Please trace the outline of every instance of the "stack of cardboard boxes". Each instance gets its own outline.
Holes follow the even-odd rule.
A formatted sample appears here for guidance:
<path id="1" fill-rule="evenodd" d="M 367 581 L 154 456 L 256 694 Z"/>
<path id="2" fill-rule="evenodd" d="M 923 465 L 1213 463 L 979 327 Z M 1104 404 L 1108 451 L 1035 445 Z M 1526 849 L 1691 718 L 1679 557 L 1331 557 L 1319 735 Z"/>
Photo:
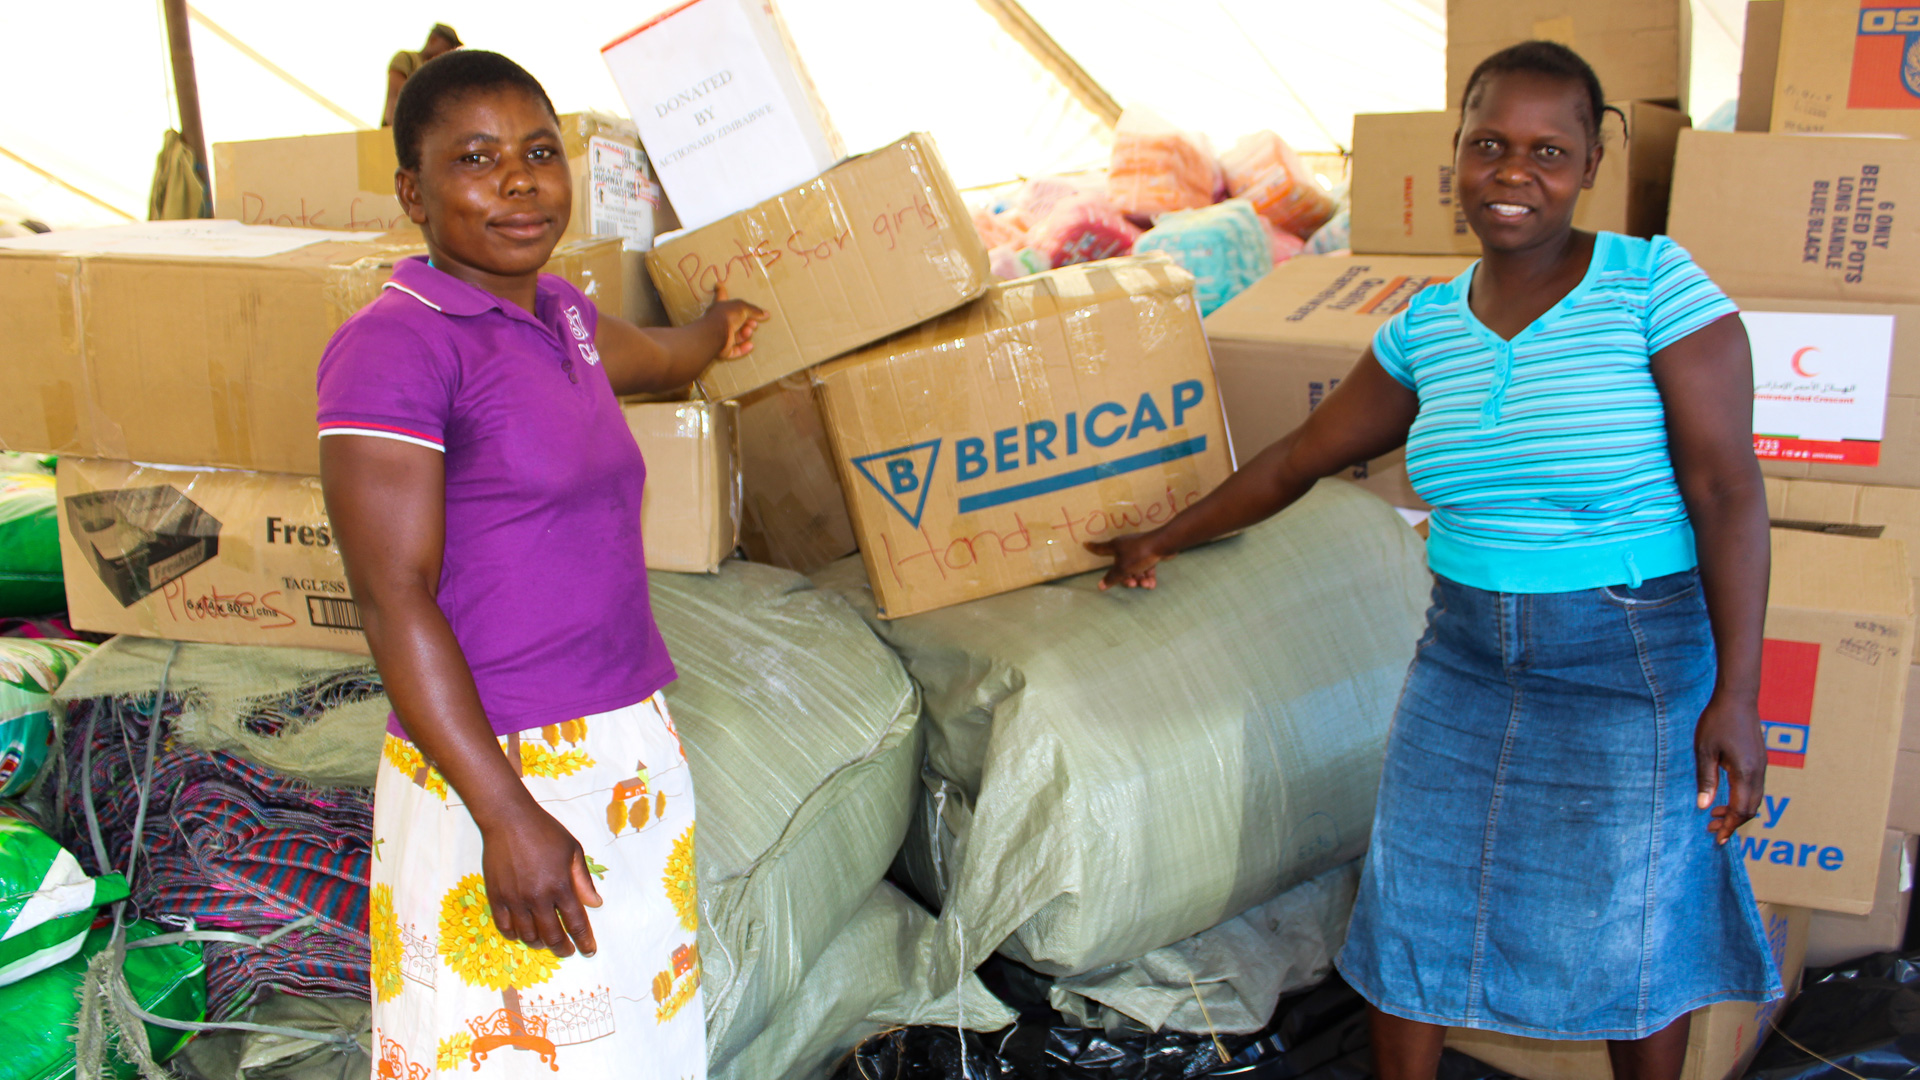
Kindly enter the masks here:
<path id="1" fill-rule="evenodd" d="M 1163 260 L 1127 260 L 994 284 L 984 248 L 930 138 L 918 134 L 837 165 L 839 140 L 772 6 L 756 0 L 693 0 L 610 44 L 603 52 L 687 231 L 660 238 L 647 262 L 671 322 L 698 319 L 720 288 L 769 312 L 749 357 L 714 364 L 700 380 L 703 397 L 741 402 L 747 552 L 755 558 L 807 572 L 859 549 L 883 614 L 895 618 L 1098 566 L 1083 542 L 1160 521 L 1225 479 L 1233 459 L 1189 277 Z"/>
<path id="2" fill-rule="evenodd" d="M 553 269 L 570 274 L 606 311 L 653 323 L 697 320 L 720 290 L 767 310 L 750 355 L 712 365 L 689 400 L 625 405 L 650 467 L 643 529 L 651 568 L 709 571 L 743 542 L 752 557 L 807 572 L 860 549 L 889 618 L 1096 567 L 1083 542 L 1160 522 L 1228 476 L 1233 458 L 1189 276 L 1163 259 L 1131 260 L 994 285 L 983 245 L 931 139 L 918 133 L 848 160 L 771 3 L 693 0 L 608 45 L 604 57 L 639 124 L 592 113 L 562 117 L 576 210 Z M 214 201 L 226 220 L 50 236 L 0 253 L 10 295 L 32 301 L 0 308 L 11 339 L 25 344 L 19 393 L 0 409 L 0 446 L 60 453 L 68 564 L 98 572 L 69 575 L 71 617 L 82 628 L 220 643 L 366 648 L 316 482 L 314 369 L 330 332 L 368 301 L 420 238 L 391 195 L 395 159 L 389 137 L 369 132 L 217 145 Z"/>

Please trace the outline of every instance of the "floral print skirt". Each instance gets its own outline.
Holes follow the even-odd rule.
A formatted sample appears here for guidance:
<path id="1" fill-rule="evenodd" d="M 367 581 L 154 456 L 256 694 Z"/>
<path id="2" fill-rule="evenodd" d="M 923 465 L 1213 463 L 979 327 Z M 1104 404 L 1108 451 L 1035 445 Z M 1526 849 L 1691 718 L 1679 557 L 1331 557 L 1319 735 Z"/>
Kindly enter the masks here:
<path id="1" fill-rule="evenodd" d="M 656 695 L 632 707 L 503 736 L 500 745 L 537 801 L 576 837 L 584 848 L 604 906 L 587 911 L 598 948 L 596 956 L 566 958 L 500 936 L 484 892 L 481 836 L 459 796 L 407 740 L 388 736 L 376 786 L 371 916 L 375 1080 L 426 1080 L 431 1076 L 475 1073 L 504 1080 L 549 1076 L 704 1080 L 706 1069 L 694 862 L 695 809 L 687 763 L 662 696 Z"/>

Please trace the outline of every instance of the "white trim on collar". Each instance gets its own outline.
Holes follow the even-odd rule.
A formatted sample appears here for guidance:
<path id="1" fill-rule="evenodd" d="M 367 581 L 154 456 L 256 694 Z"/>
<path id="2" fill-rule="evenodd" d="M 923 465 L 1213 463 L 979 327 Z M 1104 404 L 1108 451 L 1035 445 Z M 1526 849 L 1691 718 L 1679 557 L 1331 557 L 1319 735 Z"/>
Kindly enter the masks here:
<path id="1" fill-rule="evenodd" d="M 440 305 L 434 303 L 415 291 L 394 281 L 390 280 L 382 284 L 381 289 L 393 289 L 407 294 L 437 312 L 445 312 Z"/>

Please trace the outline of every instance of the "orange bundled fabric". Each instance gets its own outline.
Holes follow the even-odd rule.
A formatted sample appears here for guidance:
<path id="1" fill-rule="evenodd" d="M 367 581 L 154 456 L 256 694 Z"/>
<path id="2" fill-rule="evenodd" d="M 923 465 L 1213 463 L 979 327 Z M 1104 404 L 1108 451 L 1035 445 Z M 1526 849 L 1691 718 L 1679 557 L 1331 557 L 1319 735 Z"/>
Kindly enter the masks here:
<path id="1" fill-rule="evenodd" d="M 1130 217 L 1149 220 L 1162 212 L 1205 207 L 1216 202 L 1223 190 L 1222 171 L 1204 137 L 1177 129 L 1150 111 L 1131 109 L 1123 113 L 1116 128 L 1109 172 L 1109 192 L 1114 205 Z"/>
<path id="2" fill-rule="evenodd" d="M 1230 196 L 1246 198 L 1263 218 L 1282 230 L 1306 240 L 1335 214 L 1335 202 L 1319 184 L 1295 151 L 1275 132 L 1263 131 L 1242 138 L 1220 159 Z"/>

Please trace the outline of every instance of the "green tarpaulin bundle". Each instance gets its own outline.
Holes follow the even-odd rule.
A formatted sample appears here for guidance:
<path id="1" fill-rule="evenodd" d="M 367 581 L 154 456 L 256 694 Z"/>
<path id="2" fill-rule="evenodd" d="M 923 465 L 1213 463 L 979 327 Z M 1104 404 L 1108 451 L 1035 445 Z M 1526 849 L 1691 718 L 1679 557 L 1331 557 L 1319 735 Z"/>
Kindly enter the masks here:
<path id="1" fill-rule="evenodd" d="M 87 932 L 82 948 L 74 956 L 27 979 L 0 986 L 0 1015 L 10 1036 L 5 1053 L 0 1053 L 0 1080 L 67 1080 L 76 1074 L 75 1034 L 80 990 L 90 960 L 108 946 L 113 930 L 110 923 Z M 206 982 L 198 944 L 172 943 L 148 948 L 128 948 L 123 971 L 133 1001 L 145 1012 L 171 1020 L 197 1022 L 205 1019 Z M 166 1061 L 188 1041 L 190 1033 L 150 1023 L 144 1025 L 148 1051 L 154 1061 Z M 138 1072 L 111 1040 L 103 1059 L 108 1074 L 119 1080 L 132 1080 Z M 127 925 L 126 941 L 131 945 L 166 932 L 165 926 L 137 921 Z"/>
<path id="2" fill-rule="evenodd" d="M 0 985 L 17 982 L 69 960 L 80 951 L 99 908 L 129 895 L 125 879 L 117 873 L 90 878 L 75 857 L 32 821 L 0 803 Z"/>
<path id="3" fill-rule="evenodd" d="M 653 611 L 681 676 L 667 694 L 693 773 L 699 818 L 701 949 L 711 1065 L 715 1080 L 763 1080 L 802 1070 L 847 1041 L 857 1020 L 875 1012 L 908 1023 L 952 1015 L 956 989 L 978 1015 L 1007 1015 L 973 979 L 928 983 L 915 957 L 931 946 L 932 921 L 881 882 L 908 826 L 922 751 L 918 695 L 901 664 L 839 596 L 817 590 L 796 573 L 731 561 L 716 575 L 651 574 Z"/>
<path id="4" fill-rule="evenodd" d="M 63 611 L 66 607 L 57 526 L 54 476 L 43 472 L 14 472 L 4 463 L 0 463 L 0 616 L 31 616 Z"/>
<path id="5" fill-rule="evenodd" d="M 1363 853 L 1367 841 L 1390 717 L 1418 636 L 1430 582 L 1418 537 L 1387 504 L 1343 482 L 1331 480 L 1280 517 L 1162 565 L 1157 590 L 1099 592 L 1097 572 L 874 625 L 905 660 L 924 695 L 930 752 L 921 809 L 902 857 L 918 888 L 942 903 L 933 977 L 950 981 L 997 949 L 1045 973 L 1068 976 L 1123 962 L 1206 930 Z M 873 614 L 873 604 L 857 560 L 846 560 L 815 576 Z"/>
<path id="6" fill-rule="evenodd" d="M 47 760 L 53 742 L 54 729 L 50 713 L 52 696 L 68 675 L 95 647 L 83 642 L 52 639 L 0 638 L 0 797 L 18 796 L 32 784 Z"/>

